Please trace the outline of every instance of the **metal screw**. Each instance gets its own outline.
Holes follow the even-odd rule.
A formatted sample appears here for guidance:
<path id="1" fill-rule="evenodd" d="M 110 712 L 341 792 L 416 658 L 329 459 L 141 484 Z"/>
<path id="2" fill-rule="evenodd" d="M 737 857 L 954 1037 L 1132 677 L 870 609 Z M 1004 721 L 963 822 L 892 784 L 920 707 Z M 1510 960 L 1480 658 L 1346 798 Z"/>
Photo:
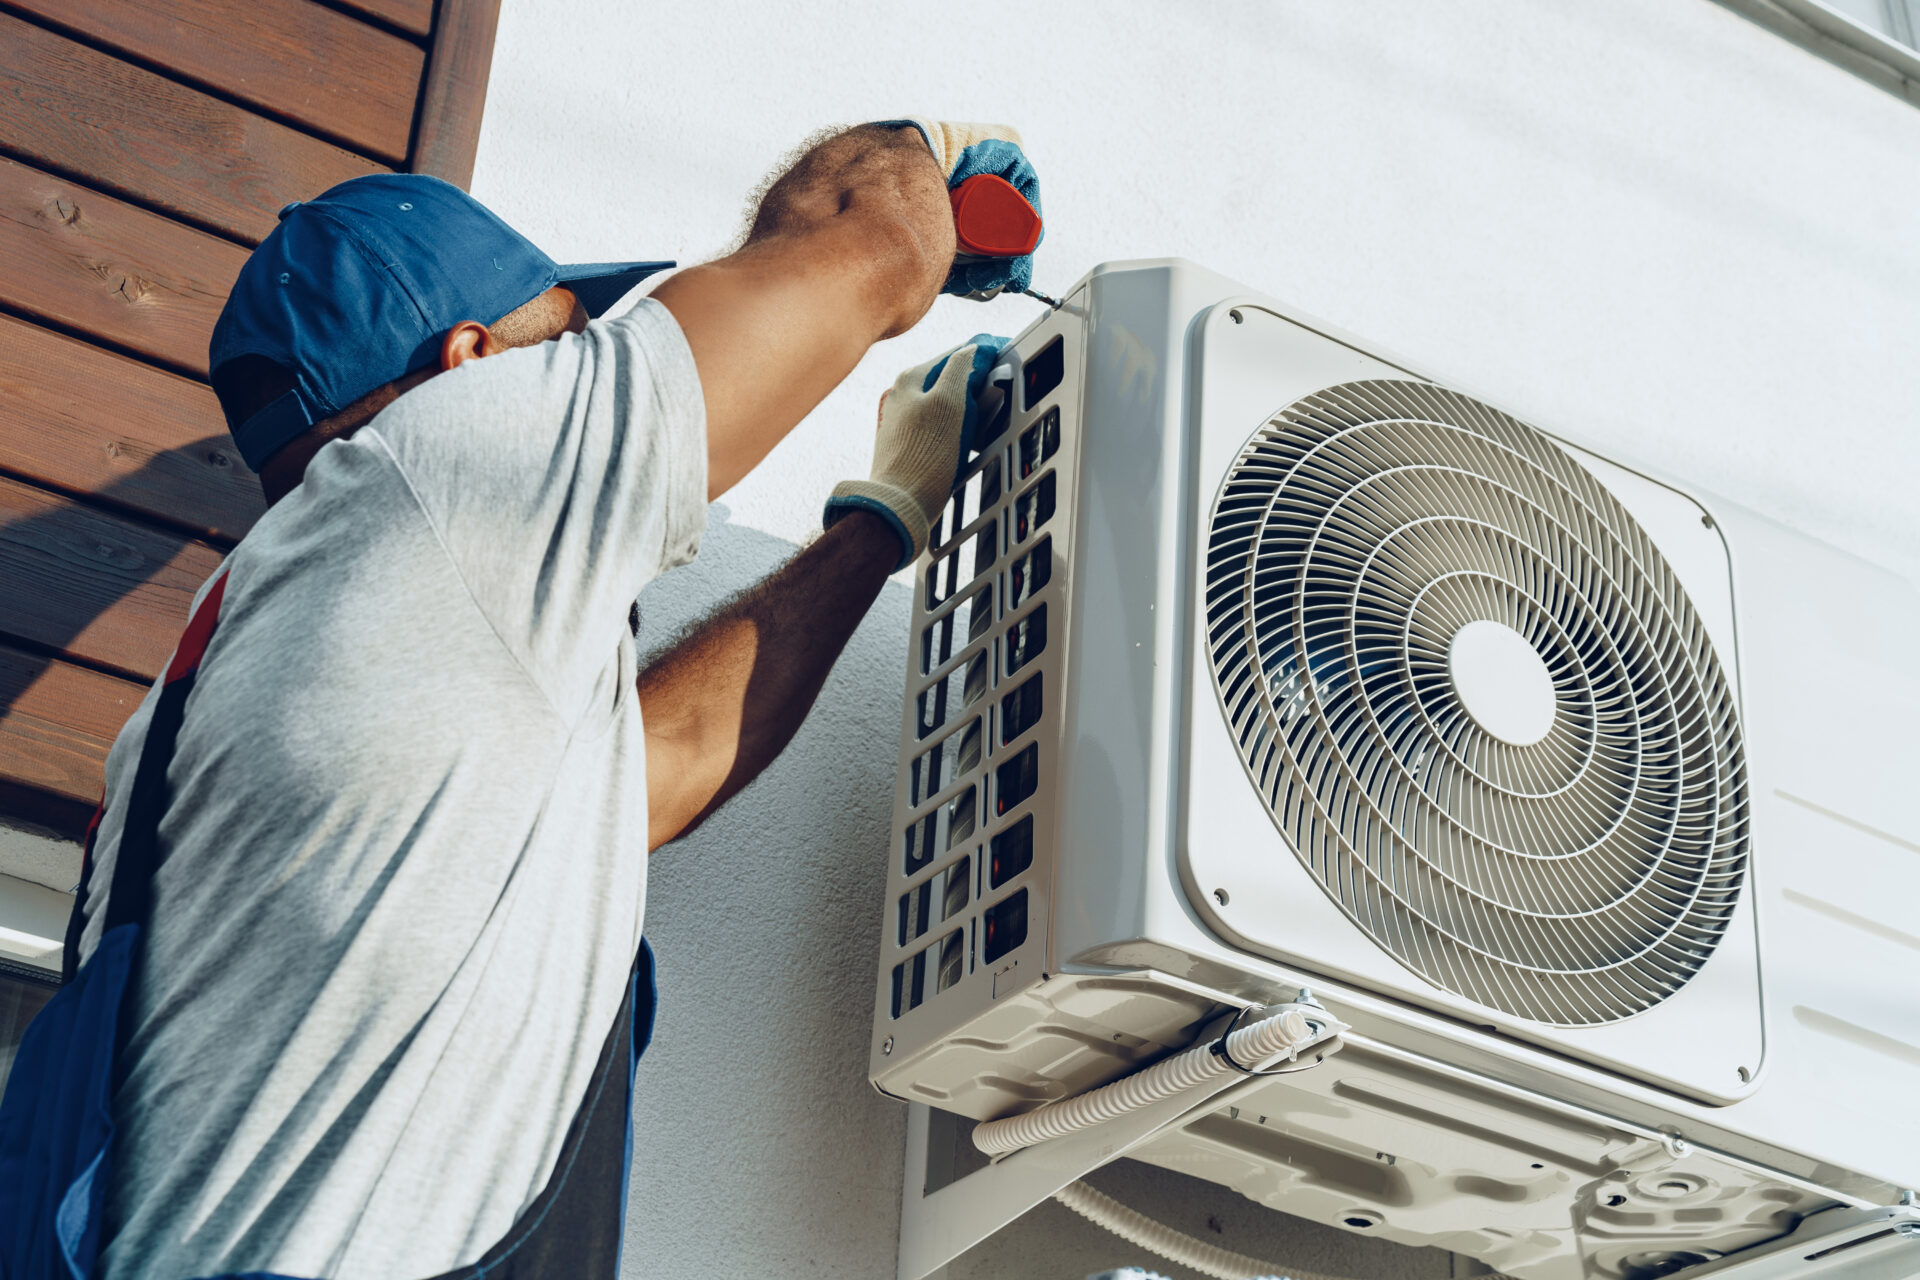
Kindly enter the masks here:
<path id="1" fill-rule="evenodd" d="M 1663 1143 L 1668 1154 L 1676 1158 L 1683 1158 L 1691 1154 L 1693 1149 L 1690 1143 L 1677 1133 L 1663 1134 Z"/>
<path id="2" fill-rule="evenodd" d="M 1314 996 L 1310 987 L 1301 987 L 1294 998 L 1294 1003 L 1318 1008 L 1322 1007 Z"/>
<path id="3" fill-rule="evenodd" d="M 894 1038 L 890 1036 L 883 1042 L 882 1051 L 883 1055 L 890 1055 L 894 1046 Z"/>

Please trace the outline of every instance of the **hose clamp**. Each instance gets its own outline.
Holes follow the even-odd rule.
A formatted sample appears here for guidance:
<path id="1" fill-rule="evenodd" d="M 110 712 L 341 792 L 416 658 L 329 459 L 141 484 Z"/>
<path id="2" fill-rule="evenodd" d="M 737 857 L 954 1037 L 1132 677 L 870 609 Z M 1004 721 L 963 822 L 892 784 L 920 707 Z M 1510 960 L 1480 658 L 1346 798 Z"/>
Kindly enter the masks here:
<path id="1" fill-rule="evenodd" d="M 1301 1050 L 1314 1044 L 1314 1039 L 1293 1047 L 1282 1061 L 1288 1064 L 1260 1069 L 1251 1068 L 1236 1060 L 1228 1047 L 1228 1038 L 1252 1008 L 1242 1007 L 1236 1011 L 1219 1037 L 1209 1048 L 1210 1053 L 1244 1075 L 1253 1076 L 1271 1076 L 1296 1072 L 1316 1066 L 1324 1055 L 1315 1057 L 1313 1061 L 1302 1063 L 1296 1061 Z M 1322 1019 L 1307 1017 L 1308 1024 L 1316 1037 L 1323 1037 L 1328 1027 Z M 1292 1010 L 1302 1008 L 1296 1004 L 1264 1007 L 1268 1009 Z M 1281 1013 L 1272 1016 L 1285 1016 Z"/>

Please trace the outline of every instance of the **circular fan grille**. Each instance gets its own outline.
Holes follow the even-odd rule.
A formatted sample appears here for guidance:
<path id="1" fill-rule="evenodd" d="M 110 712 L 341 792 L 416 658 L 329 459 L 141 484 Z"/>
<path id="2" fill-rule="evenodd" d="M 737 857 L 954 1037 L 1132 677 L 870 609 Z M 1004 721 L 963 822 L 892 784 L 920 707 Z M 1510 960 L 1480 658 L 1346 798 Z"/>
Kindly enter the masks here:
<path id="1" fill-rule="evenodd" d="M 1668 565 L 1637 524 L 1593 476 L 1531 427 L 1464 396 L 1414 382 L 1374 381 L 1340 385 L 1293 404 L 1270 420 L 1243 449 L 1226 479 L 1209 524 L 1206 636 L 1217 689 L 1248 774 L 1292 849 L 1342 910 L 1379 945 L 1437 986 L 1514 1015 L 1562 1026 L 1613 1022 L 1653 1006 L 1679 989 L 1706 960 L 1727 928 L 1742 886 L 1748 849 L 1748 787 L 1734 699 L 1701 621 Z M 1474 622 L 1502 623 L 1532 645 L 1551 680 L 1551 709 L 1539 693 L 1544 736 L 1520 746 L 1485 729 L 1461 699 L 1448 665 L 1452 641 Z"/>

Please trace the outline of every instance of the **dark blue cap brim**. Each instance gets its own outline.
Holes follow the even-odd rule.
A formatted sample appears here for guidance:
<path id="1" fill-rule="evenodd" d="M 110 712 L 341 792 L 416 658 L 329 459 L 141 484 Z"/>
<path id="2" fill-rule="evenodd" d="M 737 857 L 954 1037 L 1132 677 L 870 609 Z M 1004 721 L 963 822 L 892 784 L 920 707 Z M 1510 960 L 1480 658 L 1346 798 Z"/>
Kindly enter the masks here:
<path id="1" fill-rule="evenodd" d="M 676 265 L 673 261 L 578 264 L 560 266 L 557 283 L 570 289 L 581 303 L 590 318 L 597 318 L 646 278 Z"/>

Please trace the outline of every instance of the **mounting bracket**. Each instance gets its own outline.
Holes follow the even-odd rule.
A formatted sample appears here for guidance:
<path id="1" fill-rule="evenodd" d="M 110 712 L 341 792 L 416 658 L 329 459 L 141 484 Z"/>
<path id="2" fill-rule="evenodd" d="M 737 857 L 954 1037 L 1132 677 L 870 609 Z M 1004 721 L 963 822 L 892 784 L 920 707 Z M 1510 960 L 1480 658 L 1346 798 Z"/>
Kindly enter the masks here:
<path id="1" fill-rule="evenodd" d="M 971 1122 L 917 1103 L 909 1104 L 897 1280 L 922 1280 L 1072 1182 L 1205 1111 L 1215 1110 L 1265 1082 L 1258 1076 L 1229 1075 L 1093 1128 L 1025 1148 L 990 1163 L 971 1146 Z"/>
<path id="2" fill-rule="evenodd" d="M 1808 1216 L 1791 1235 L 1741 1251 L 1719 1260 L 1675 1274 L 1697 1280 L 1913 1280 L 1920 1275 L 1920 1207 L 1904 1204 L 1866 1209 L 1839 1207 Z"/>

